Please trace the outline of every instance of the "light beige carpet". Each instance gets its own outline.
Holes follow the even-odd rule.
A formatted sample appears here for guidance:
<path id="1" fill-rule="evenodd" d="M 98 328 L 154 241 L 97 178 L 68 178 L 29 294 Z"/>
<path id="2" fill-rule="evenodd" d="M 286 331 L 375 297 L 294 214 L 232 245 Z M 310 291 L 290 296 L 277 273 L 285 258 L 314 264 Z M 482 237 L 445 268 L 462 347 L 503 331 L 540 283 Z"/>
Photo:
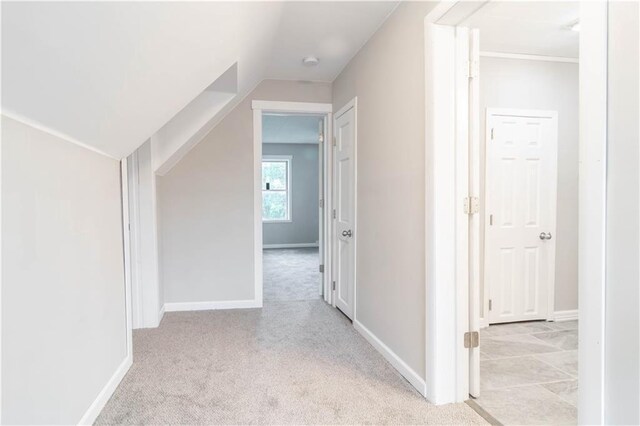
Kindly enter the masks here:
<path id="1" fill-rule="evenodd" d="M 270 302 L 263 309 L 167 313 L 159 329 L 134 331 L 134 364 L 97 420 L 97 424 L 485 424 L 484 420 L 464 403 L 436 407 L 429 403 L 384 360 L 382 356 L 362 338 L 344 316 L 320 300 L 314 301 Z"/>
<path id="2" fill-rule="evenodd" d="M 263 250 L 263 269 L 264 273 L 263 294 L 264 302 L 277 301 L 314 300 L 320 299 L 319 284 L 321 277 L 319 270 L 319 248 L 287 248 L 285 249 L 269 249 Z"/>

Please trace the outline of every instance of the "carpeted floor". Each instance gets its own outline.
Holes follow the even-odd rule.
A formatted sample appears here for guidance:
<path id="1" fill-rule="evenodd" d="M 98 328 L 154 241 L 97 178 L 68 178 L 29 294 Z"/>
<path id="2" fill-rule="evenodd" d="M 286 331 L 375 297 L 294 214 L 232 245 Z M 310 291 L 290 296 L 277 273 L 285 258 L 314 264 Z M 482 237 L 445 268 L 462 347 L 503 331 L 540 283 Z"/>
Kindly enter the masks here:
<path id="1" fill-rule="evenodd" d="M 263 250 L 263 276 L 264 280 L 263 289 L 264 301 L 316 300 L 320 297 L 319 289 L 321 276 L 319 272 L 319 255 L 318 248 L 306 248 L 290 249 L 269 249 Z"/>
<path id="2" fill-rule="evenodd" d="M 322 301 L 270 302 L 261 309 L 167 313 L 158 329 L 138 330 L 134 331 L 134 364 L 97 420 L 96 424 L 406 424 L 486 424 L 484 420 L 464 403 L 436 407 L 429 403 L 411 387 L 379 353 L 360 336 L 345 317 Z"/>
<path id="3" fill-rule="evenodd" d="M 134 330 L 134 363 L 97 420 L 96 424 L 427 424 L 487 424 L 484 420 L 466 404 L 454 404 L 437 407 L 429 403 L 357 332 L 345 317 L 317 297 L 317 251 L 307 250 L 295 260 L 292 252 L 269 251 L 265 253 L 265 303 L 262 309 L 166 313 L 159 329 Z M 297 287 L 295 275 L 290 274 L 292 269 L 301 271 L 300 279 L 308 284 Z M 272 254 L 274 259 L 286 260 L 289 270 L 276 262 L 268 263 Z M 290 301 L 297 298 L 310 298 L 315 300 Z"/>

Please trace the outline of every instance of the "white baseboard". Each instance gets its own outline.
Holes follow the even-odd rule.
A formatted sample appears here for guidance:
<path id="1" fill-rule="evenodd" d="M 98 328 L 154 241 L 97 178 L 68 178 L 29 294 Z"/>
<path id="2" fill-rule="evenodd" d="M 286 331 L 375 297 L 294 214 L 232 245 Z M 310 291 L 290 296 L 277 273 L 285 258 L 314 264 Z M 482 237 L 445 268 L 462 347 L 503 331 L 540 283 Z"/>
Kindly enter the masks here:
<path id="1" fill-rule="evenodd" d="M 403 360 L 362 324 L 358 321 L 354 319 L 353 324 L 356 330 L 379 352 L 380 352 L 383 356 L 400 374 L 406 378 L 409 383 L 417 389 L 420 394 L 426 397 L 426 383 L 424 379 L 407 365 Z"/>
<path id="2" fill-rule="evenodd" d="M 164 308 L 166 312 L 192 311 L 209 310 L 234 309 L 261 308 L 262 304 L 260 300 L 255 300 L 224 301 L 187 302 L 171 303 L 165 303 Z"/>
<path id="3" fill-rule="evenodd" d="M 575 310 L 571 310 L 557 311 L 554 312 L 554 321 L 558 322 L 567 321 L 578 320 L 578 311 L 576 308 Z"/>
<path id="4" fill-rule="evenodd" d="M 163 304 L 159 312 L 158 319 L 158 326 L 159 326 L 162 320 L 165 313 L 166 307 L 166 306 L 167 305 Z"/>
<path id="5" fill-rule="evenodd" d="M 289 244 L 263 244 L 263 249 L 267 249 L 288 248 L 304 248 L 319 247 L 319 243 L 293 243 Z"/>
<path id="6" fill-rule="evenodd" d="M 131 366 L 132 364 L 132 356 L 130 353 L 118 367 L 115 372 L 100 392 L 78 423 L 80 425 L 92 425 L 95 421 L 102 410 Z"/>

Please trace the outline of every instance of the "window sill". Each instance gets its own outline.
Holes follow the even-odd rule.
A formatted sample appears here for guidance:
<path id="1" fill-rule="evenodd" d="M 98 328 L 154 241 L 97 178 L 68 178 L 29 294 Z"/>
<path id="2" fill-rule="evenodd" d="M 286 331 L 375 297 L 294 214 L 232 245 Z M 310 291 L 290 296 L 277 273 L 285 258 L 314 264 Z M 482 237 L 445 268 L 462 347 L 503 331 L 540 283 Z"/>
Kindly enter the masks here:
<path id="1" fill-rule="evenodd" d="M 286 219 L 288 220 L 262 220 L 263 224 L 271 224 L 286 223 L 290 223 L 293 221 L 290 219 Z"/>

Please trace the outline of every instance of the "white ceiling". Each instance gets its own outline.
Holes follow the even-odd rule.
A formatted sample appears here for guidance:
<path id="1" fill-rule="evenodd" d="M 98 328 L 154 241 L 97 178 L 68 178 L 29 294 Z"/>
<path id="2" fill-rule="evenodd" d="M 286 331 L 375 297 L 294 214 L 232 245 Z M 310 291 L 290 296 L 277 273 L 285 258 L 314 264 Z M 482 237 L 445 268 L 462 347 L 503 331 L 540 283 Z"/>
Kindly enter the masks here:
<path id="1" fill-rule="evenodd" d="M 397 2 L 270 2 L 2 2 L 2 107 L 3 113 L 52 130 L 117 158 L 128 155 L 172 118 L 237 61 L 238 66 L 237 87 L 240 99 L 263 78 L 331 81 L 380 25 L 395 6 Z M 319 56 L 320 64 L 315 68 L 302 67 L 300 60 L 310 54 Z"/>
<path id="2" fill-rule="evenodd" d="M 399 2 L 395 1 L 367 2 L 293 2 L 285 2 L 283 13 L 274 42 L 274 46 L 266 74 L 267 78 L 284 79 L 302 79 L 316 81 L 333 81 L 348 62 L 365 43 L 395 8 Z M 316 67 L 308 67 L 302 64 L 302 59 L 307 56 L 316 56 L 320 61 Z"/>
<path id="3" fill-rule="evenodd" d="M 264 115 L 263 120 L 263 143 L 303 143 L 318 144 L 319 124 L 322 119 L 321 117 L 304 115 Z"/>
<path id="4" fill-rule="evenodd" d="M 480 50 L 500 52 L 578 58 L 579 33 L 571 30 L 570 26 L 579 19 L 579 2 L 548 1 L 524 2 L 490 1 L 483 6 L 464 23 L 471 27 L 480 29 Z"/>

